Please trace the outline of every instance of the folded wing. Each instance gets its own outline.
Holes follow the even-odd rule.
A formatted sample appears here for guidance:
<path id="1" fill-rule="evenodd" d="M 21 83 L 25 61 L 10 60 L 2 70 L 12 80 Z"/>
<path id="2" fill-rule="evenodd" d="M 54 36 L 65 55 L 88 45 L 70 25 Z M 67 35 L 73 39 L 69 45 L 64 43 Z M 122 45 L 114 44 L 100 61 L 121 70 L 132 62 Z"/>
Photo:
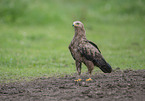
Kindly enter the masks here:
<path id="1" fill-rule="evenodd" d="M 90 41 L 87 41 L 86 43 L 80 46 L 80 51 L 82 56 L 86 58 L 87 60 L 92 61 L 94 65 L 98 67 L 105 73 L 110 73 L 112 70 L 111 66 L 107 63 L 101 54 L 101 52 L 98 47 L 97 45 Z"/>

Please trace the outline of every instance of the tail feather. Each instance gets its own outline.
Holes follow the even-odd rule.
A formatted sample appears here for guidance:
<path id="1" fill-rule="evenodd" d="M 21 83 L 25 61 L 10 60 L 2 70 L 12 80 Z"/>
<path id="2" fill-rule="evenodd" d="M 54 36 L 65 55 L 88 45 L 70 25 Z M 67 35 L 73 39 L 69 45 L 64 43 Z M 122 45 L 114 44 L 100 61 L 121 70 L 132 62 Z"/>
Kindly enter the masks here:
<path id="1" fill-rule="evenodd" d="M 112 68 L 103 58 L 100 60 L 95 60 L 93 61 L 94 65 L 98 67 L 105 73 L 111 73 L 112 72 Z"/>
<path id="2" fill-rule="evenodd" d="M 111 73 L 112 71 L 112 70 L 111 66 L 107 63 L 107 65 L 102 66 L 98 67 L 105 73 Z"/>

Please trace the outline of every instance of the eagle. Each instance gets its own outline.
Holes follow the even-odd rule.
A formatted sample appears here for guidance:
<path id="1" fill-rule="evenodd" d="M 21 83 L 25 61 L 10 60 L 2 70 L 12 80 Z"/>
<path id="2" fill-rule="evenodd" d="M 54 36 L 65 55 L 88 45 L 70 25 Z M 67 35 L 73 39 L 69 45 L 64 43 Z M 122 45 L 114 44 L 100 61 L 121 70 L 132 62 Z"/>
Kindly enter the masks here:
<path id="1" fill-rule="evenodd" d="M 77 80 L 74 81 L 80 81 L 83 79 L 80 79 L 81 71 L 81 67 L 82 63 L 84 63 L 88 69 L 89 77 L 90 78 L 86 79 L 86 81 L 90 81 L 92 80 L 91 77 L 92 72 L 94 68 L 94 66 L 96 66 L 100 68 L 104 73 L 111 73 L 112 69 L 112 68 L 106 61 L 102 55 L 101 52 L 96 44 L 91 41 L 87 40 L 86 38 L 86 34 L 83 23 L 79 21 L 75 21 L 74 23 L 73 21 L 74 31 L 75 29 L 75 34 L 71 42 L 68 47 L 72 56 L 75 61 L 76 69 L 78 73 L 78 77 L 79 76 Z"/>

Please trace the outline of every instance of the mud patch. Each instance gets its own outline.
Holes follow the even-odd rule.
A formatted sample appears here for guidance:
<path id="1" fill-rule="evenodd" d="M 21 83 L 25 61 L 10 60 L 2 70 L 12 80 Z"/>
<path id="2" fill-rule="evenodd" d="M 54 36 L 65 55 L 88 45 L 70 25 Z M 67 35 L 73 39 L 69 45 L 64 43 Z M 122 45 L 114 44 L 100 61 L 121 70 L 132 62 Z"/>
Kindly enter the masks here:
<path id="1" fill-rule="evenodd" d="M 117 71 L 113 71 L 111 74 L 107 74 L 101 73 L 97 74 L 97 73 L 92 77 L 93 81 L 89 82 L 84 81 L 89 77 L 85 76 L 82 76 L 83 81 L 79 82 L 75 82 L 76 77 L 67 75 L 66 77 L 60 78 L 53 78 L 55 77 L 47 78 L 39 78 L 33 81 L 29 82 L 14 83 L 4 84 L 0 84 L 0 100 L 3 101 L 69 101 L 89 101 L 87 100 L 94 101 L 143 101 L 145 98 L 145 70 L 139 70 L 135 71 L 131 70 L 119 71 L 121 70 L 115 70 Z"/>

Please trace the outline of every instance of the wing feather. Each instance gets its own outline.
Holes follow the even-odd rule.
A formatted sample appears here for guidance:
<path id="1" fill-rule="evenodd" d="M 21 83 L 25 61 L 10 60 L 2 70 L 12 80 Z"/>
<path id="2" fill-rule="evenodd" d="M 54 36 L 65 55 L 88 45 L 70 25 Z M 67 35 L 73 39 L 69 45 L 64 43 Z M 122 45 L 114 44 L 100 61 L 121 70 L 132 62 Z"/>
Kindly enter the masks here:
<path id="1" fill-rule="evenodd" d="M 101 53 L 101 52 L 97 45 L 94 43 L 88 40 L 88 42 L 98 49 L 99 52 Z"/>
<path id="2" fill-rule="evenodd" d="M 96 47 L 98 46 L 93 43 L 89 41 L 84 44 L 80 46 L 80 51 L 82 56 L 86 58 L 88 60 L 93 62 L 95 66 L 99 67 L 104 73 L 110 73 L 112 70 L 111 66 L 107 63 L 101 54 L 101 53 L 98 47 Z"/>

